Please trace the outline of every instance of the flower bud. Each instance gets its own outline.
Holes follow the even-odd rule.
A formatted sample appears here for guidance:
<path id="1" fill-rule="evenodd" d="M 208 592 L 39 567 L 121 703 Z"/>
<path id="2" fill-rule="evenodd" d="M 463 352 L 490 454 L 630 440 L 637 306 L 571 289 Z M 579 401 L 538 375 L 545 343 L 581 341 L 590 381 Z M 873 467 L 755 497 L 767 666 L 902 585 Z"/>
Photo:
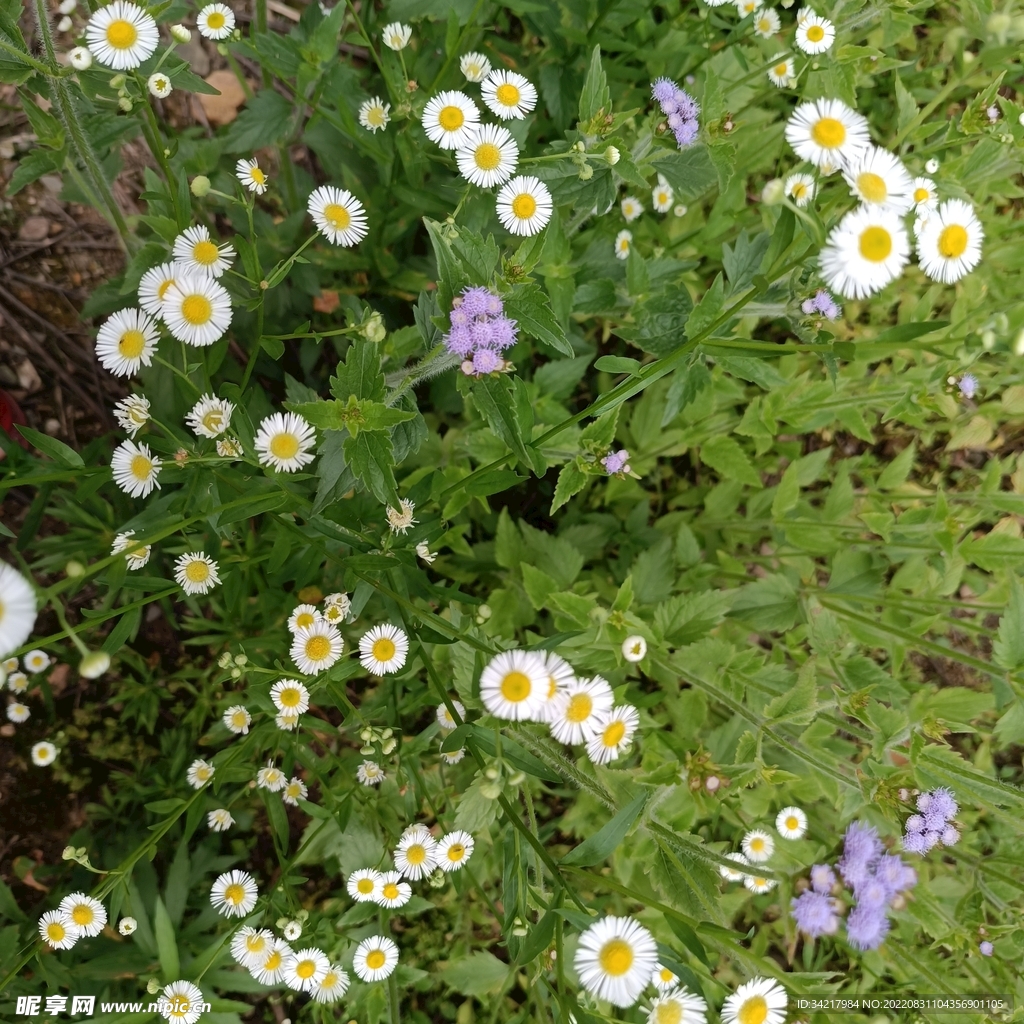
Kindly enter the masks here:
<path id="1" fill-rule="evenodd" d="M 62 860 L 71 860 L 75 859 L 76 853 L 74 846 L 67 845 L 62 852 Z"/>
<path id="2" fill-rule="evenodd" d="M 100 677 L 109 669 L 111 661 L 109 654 L 103 651 L 94 651 L 87 654 L 81 661 L 79 665 L 79 674 L 83 677 L 89 679 L 95 679 Z"/>
<path id="3" fill-rule="evenodd" d="M 123 917 L 118 925 L 118 931 L 123 936 L 128 936 L 134 933 L 137 928 L 137 922 L 135 918 L 131 917 Z"/>
<path id="4" fill-rule="evenodd" d="M 481 795 L 487 799 L 494 800 L 498 798 L 501 794 L 502 788 L 499 782 L 488 782 L 481 785 L 480 790 Z"/>
<path id="5" fill-rule="evenodd" d="M 127 77 L 123 74 L 119 74 L 112 77 L 110 81 L 110 87 L 115 90 L 121 89 L 124 85 Z"/>
<path id="6" fill-rule="evenodd" d="M 604 158 L 609 165 L 612 166 L 616 165 L 619 161 L 621 156 L 620 151 L 614 146 L 610 145 L 605 149 Z"/>
<path id="7" fill-rule="evenodd" d="M 70 32 L 73 26 L 73 22 L 71 18 L 67 16 L 61 18 L 57 25 L 58 31 L 64 33 Z"/>
<path id="8" fill-rule="evenodd" d="M 585 181 L 593 177 L 594 172 L 592 167 L 589 163 L 585 163 L 579 168 L 578 178 Z"/>
<path id="9" fill-rule="evenodd" d="M 497 780 L 500 776 L 500 770 L 494 766 L 490 766 L 485 771 L 485 776 L 490 780 Z"/>
<path id="10" fill-rule="evenodd" d="M 768 181 L 764 186 L 762 192 L 761 199 L 764 204 L 770 206 L 777 205 L 783 202 L 785 195 L 785 188 L 783 180 L 779 178 L 775 178 Z"/>
<path id="11" fill-rule="evenodd" d="M 155 978 L 151 978 L 147 983 L 147 993 L 154 996 L 160 989 L 160 984 L 159 980 Z"/>
<path id="12" fill-rule="evenodd" d="M 175 24 L 170 29 L 170 33 L 175 42 L 181 44 L 187 44 L 191 39 L 191 31 L 186 27 L 180 24 Z"/>
<path id="13" fill-rule="evenodd" d="M 204 175 L 197 175 L 192 181 L 190 187 L 192 194 L 198 198 L 203 198 L 211 191 L 211 183 L 209 178 Z"/>
<path id="14" fill-rule="evenodd" d="M 80 561 L 73 559 L 68 561 L 65 568 L 66 575 L 70 578 L 79 578 L 85 574 L 86 568 Z"/>
<path id="15" fill-rule="evenodd" d="M 363 324 L 362 331 L 365 338 L 374 343 L 380 343 L 385 337 L 387 333 L 383 323 L 380 313 L 374 312 L 370 318 Z"/>
<path id="16" fill-rule="evenodd" d="M 118 105 L 121 110 L 126 113 L 130 112 L 133 108 L 133 103 L 131 99 L 126 96 L 119 98 Z"/>

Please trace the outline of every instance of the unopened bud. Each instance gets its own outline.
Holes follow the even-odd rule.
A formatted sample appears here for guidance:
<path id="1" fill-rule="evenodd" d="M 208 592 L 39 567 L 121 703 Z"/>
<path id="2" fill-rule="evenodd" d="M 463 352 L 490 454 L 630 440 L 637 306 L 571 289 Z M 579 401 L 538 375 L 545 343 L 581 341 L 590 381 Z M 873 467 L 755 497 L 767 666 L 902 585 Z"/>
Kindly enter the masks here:
<path id="1" fill-rule="evenodd" d="M 186 27 L 180 24 L 176 24 L 170 28 L 170 33 L 175 42 L 182 44 L 187 44 L 191 39 L 191 31 Z"/>
<path id="2" fill-rule="evenodd" d="M 119 98 L 118 105 L 121 110 L 126 113 L 131 112 L 133 108 L 133 103 L 131 99 L 126 96 Z"/>
<path id="3" fill-rule="evenodd" d="M 764 204 L 769 206 L 781 204 L 785 196 L 785 188 L 783 180 L 779 178 L 775 178 L 768 181 L 764 186 L 762 192 L 761 199 Z"/>
<path id="4" fill-rule="evenodd" d="M 79 665 L 79 674 L 83 677 L 89 679 L 95 679 L 100 677 L 109 669 L 111 661 L 109 654 L 103 651 L 94 651 L 87 654 L 81 661 Z"/>
<path id="5" fill-rule="evenodd" d="M 110 81 L 110 87 L 115 90 L 122 88 L 125 83 L 127 77 L 123 74 L 119 74 L 112 77 Z"/>
<path id="6" fill-rule="evenodd" d="M 616 165 L 619 161 L 621 156 L 620 151 L 614 146 L 610 145 L 605 149 L 604 158 L 609 165 L 612 166 Z"/>
<path id="7" fill-rule="evenodd" d="M 374 313 L 370 318 L 363 326 L 362 331 L 365 338 L 374 343 L 380 343 L 386 336 L 386 329 L 379 313 Z"/>
<path id="8" fill-rule="evenodd" d="M 155 978 L 151 978 L 147 983 L 147 993 L 154 996 L 160 989 L 160 982 Z"/>
<path id="9" fill-rule="evenodd" d="M 580 166 L 578 176 L 580 180 L 588 180 L 593 177 L 594 172 L 592 167 L 589 163 L 585 163 Z"/>
<path id="10" fill-rule="evenodd" d="M 502 786 L 497 782 L 487 782 L 480 786 L 480 792 L 486 799 L 495 800 L 501 795 Z"/>
<path id="11" fill-rule="evenodd" d="M 211 183 L 209 178 L 204 175 L 197 175 L 192 181 L 190 187 L 192 194 L 198 198 L 203 198 L 211 191 Z"/>
<path id="12" fill-rule="evenodd" d="M 66 564 L 65 571 L 66 575 L 70 578 L 77 578 L 83 576 L 86 570 L 85 566 L 78 560 L 72 559 Z"/>
<path id="13" fill-rule="evenodd" d="M 485 776 L 491 780 L 497 780 L 500 776 L 500 770 L 494 766 L 490 766 L 485 771 Z"/>

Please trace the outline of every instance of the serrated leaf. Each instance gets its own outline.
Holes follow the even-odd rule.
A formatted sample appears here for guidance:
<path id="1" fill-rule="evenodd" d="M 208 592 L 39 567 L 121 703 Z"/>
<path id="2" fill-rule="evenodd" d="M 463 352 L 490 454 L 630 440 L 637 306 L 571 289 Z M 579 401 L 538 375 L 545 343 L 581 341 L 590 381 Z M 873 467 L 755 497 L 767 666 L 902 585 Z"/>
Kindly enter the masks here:
<path id="1" fill-rule="evenodd" d="M 796 724 L 807 724 L 814 718 L 817 694 L 816 673 L 816 662 L 812 657 L 801 667 L 796 683 L 789 691 L 774 698 L 765 706 L 764 715 L 768 719 Z"/>
<path id="2" fill-rule="evenodd" d="M 583 490 L 588 480 L 588 475 L 575 460 L 571 460 L 563 466 L 559 473 L 550 510 L 553 513 L 568 502 L 573 496 Z"/>
<path id="3" fill-rule="evenodd" d="M 487 951 L 477 951 L 462 959 L 451 962 L 439 975 L 447 985 L 463 995 L 478 997 L 497 994 L 503 989 L 511 967 Z"/>
<path id="4" fill-rule="evenodd" d="M 709 328 L 721 313 L 724 305 L 724 279 L 720 272 L 716 277 L 712 285 L 691 312 L 686 324 L 686 334 L 688 339 L 692 340 Z"/>
<path id="5" fill-rule="evenodd" d="M 736 480 L 757 488 L 763 487 L 761 479 L 749 458 L 737 442 L 729 435 L 721 435 L 709 439 L 700 448 L 701 459 L 726 478 Z"/>
<path id="6" fill-rule="evenodd" d="M 533 282 L 518 283 L 504 298 L 504 302 L 506 315 L 517 321 L 521 334 L 534 338 L 558 352 L 570 358 L 576 354 L 565 335 L 564 329 L 552 311 L 546 295 L 539 285 Z"/>
<path id="7" fill-rule="evenodd" d="M 602 65 L 600 46 L 596 45 L 592 52 L 587 74 L 580 96 L 579 109 L 579 122 L 589 122 L 601 112 L 610 113 L 612 108 L 607 78 Z"/>
<path id="8" fill-rule="evenodd" d="M 374 343 L 364 339 L 358 339 L 351 344 L 344 361 L 338 363 L 335 374 L 330 381 L 331 393 L 337 399 L 345 403 L 353 395 L 359 399 L 383 400 L 385 396 L 385 381 L 381 366 L 379 349 Z"/>
<path id="9" fill-rule="evenodd" d="M 361 432 L 355 437 L 350 436 L 342 443 L 347 466 L 369 491 L 382 503 L 395 508 L 400 505 L 394 473 L 394 463 L 392 443 L 389 434 L 383 432 Z"/>
<path id="10" fill-rule="evenodd" d="M 335 400 L 327 400 L 305 403 L 286 403 L 286 407 L 307 419 L 312 425 L 321 429 L 338 430 L 347 429 L 353 437 L 362 431 L 382 431 L 398 424 L 412 419 L 416 416 L 415 412 L 386 406 L 382 403 L 367 399 L 360 400 L 351 394 L 347 403 Z"/>
<path id="11" fill-rule="evenodd" d="M 493 431 L 520 460 L 529 468 L 532 464 L 532 459 L 527 451 L 522 426 L 519 419 L 511 383 L 506 375 L 480 377 L 473 383 L 472 392 L 474 400 Z"/>
<path id="12" fill-rule="evenodd" d="M 997 637 L 993 644 L 993 661 L 999 666 L 1009 671 L 1014 671 L 1024 665 L 1024 589 L 1015 574 L 1010 580 L 1010 598 L 1006 609 L 1000 619 Z"/>

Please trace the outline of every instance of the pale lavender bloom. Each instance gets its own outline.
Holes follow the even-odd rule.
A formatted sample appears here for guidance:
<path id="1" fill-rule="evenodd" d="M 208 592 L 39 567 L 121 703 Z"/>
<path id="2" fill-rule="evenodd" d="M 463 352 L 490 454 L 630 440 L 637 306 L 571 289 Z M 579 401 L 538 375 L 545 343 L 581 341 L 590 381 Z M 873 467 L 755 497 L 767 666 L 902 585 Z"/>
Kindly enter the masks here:
<path id="1" fill-rule="evenodd" d="M 892 894 L 882 880 L 877 877 L 869 877 L 857 888 L 857 906 L 874 909 L 883 908 L 888 904 Z"/>
<path id="2" fill-rule="evenodd" d="M 882 845 L 875 828 L 854 821 L 848 828 L 844 837 L 844 852 L 837 865 L 847 884 L 854 890 L 871 876 L 875 862 L 882 852 Z"/>
<path id="3" fill-rule="evenodd" d="M 464 289 L 461 299 L 461 307 L 468 316 L 474 317 L 487 315 L 488 301 L 492 294 L 487 288 L 476 286 Z"/>
<path id="4" fill-rule="evenodd" d="M 832 889 L 836 882 L 836 877 L 832 869 L 828 865 L 818 864 L 812 867 L 810 871 L 810 879 L 813 890 L 820 894 L 828 894 Z"/>
<path id="5" fill-rule="evenodd" d="M 846 918 L 847 936 L 851 945 L 862 951 L 879 948 L 890 928 L 890 923 L 885 912 L 884 905 L 878 909 L 858 904 Z"/>
<path id="6" fill-rule="evenodd" d="M 917 881 L 916 872 L 897 855 L 886 854 L 881 857 L 876 867 L 876 876 L 886 887 L 891 895 L 904 891 L 913 887 Z"/>
<path id="7" fill-rule="evenodd" d="M 929 830 L 922 833 L 926 850 L 930 850 L 935 846 L 941 844 L 941 833 L 937 830 Z"/>
<path id="8" fill-rule="evenodd" d="M 930 806 L 932 795 L 930 792 L 923 792 L 918 795 L 916 803 L 918 811 L 926 812 Z"/>
<path id="9" fill-rule="evenodd" d="M 968 373 L 963 375 L 958 383 L 958 387 L 963 397 L 967 399 L 973 399 L 977 392 L 979 383 L 977 377 L 972 374 Z"/>
<path id="10" fill-rule="evenodd" d="M 445 338 L 445 343 L 449 351 L 456 355 L 467 356 L 472 352 L 474 345 L 472 330 L 469 325 L 461 325 L 457 326 L 453 324 L 451 331 Z"/>
<path id="11" fill-rule="evenodd" d="M 502 316 L 491 322 L 492 336 L 492 342 L 497 349 L 503 350 L 512 346 L 517 342 L 518 327 L 517 322 L 506 317 Z"/>
<path id="12" fill-rule="evenodd" d="M 678 147 L 682 149 L 690 145 L 696 140 L 699 130 L 698 116 L 699 112 L 699 104 L 691 95 L 667 78 L 659 78 L 652 85 L 652 96 L 659 104 L 663 113 L 666 117 L 668 126 L 673 133 Z"/>
<path id="13" fill-rule="evenodd" d="M 505 317 L 502 299 L 485 287 L 473 286 L 464 289 L 462 295 L 455 299 L 450 318 L 450 331 L 443 339 L 448 351 L 469 363 L 471 368 L 465 372 L 478 375 L 502 368 L 503 361 L 495 350 L 502 350 L 515 344 L 518 328 L 516 321 Z M 481 354 L 486 349 L 487 355 Z"/>
<path id="14" fill-rule="evenodd" d="M 652 98 L 660 104 L 664 104 L 665 100 L 670 100 L 674 97 L 677 87 L 673 81 L 665 77 L 662 77 L 655 80 L 652 84 Z"/>
<path id="15" fill-rule="evenodd" d="M 903 839 L 903 848 L 906 852 L 915 854 L 924 855 L 929 848 L 926 841 L 924 832 L 908 832 Z"/>
<path id="16" fill-rule="evenodd" d="M 500 297 L 493 293 L 488 292 L 488 294 L 484 301 L 485 310 L 485 314 L 492 317 L 502 316 L 504 312 L 503 302 Z"/>
<path id="17" fill-rule="evenodd" d="M 501 356 L 491 349 L 486 348 L 475 351 L 473 358 L 473 370 L 475 375 L 481 375 L 490 373 L 500 369 L 503 364 Z"/>
<path id="18" fill-rule="evenodd" d="M 471 325 L 470 330 L 473 346 L 476 349 L 493 347 L 493 336 L 491 322 L 487 320 L 477 320 Z"/>
<path id="19" fill-rule="evenodd" d="M 835 913 L 836 901 L 830 897 L 808 889 L 799 896 L 791 900 L 791 914 L 799 930 L 813 938 L 833 934 L 837 931 L 839 920 Z"/>
<path id="20" fill-rule="evenodd" d="M 941 787 L 931 792 L 929 804 L 926 809 L 928 816 L 940 816 L 947 821 L 958 813 L 959 806 L 951 790 Z M 977 382 L 975 378 L 975 386 Z"/>
<path id="21" fill-rule="evenodd" d="M 830 321 L 838 319 L 842 313 L 842 308 L 834 300 L 830 293 L 824 289 L 818 289 L 813 297 L 803 301 L 801 308 L 806 315 L 820 314 Z"/>
<path id="22" fill-rule="evenodd" d="M 673 132 L 678 146 L 681 149 L 693 144 L 697 137 L 699 126 L 696 120 L 684 121 L 682 125 Z"/>
<path id="23" fill-rule="evenodd" d="M 906 833 L 918 833 L 924 831 L 926 826 L 925 817 L 919 814 L 914 814 L 907 819 L 906 826 Z"/>
<path id="24" fill-rule="evenodd" d="M 990 957 L 993 955 L 994 947 L 990 941 L 986 940 L 980 943 L 979 947 L 979 951 L 983 956 Z"/>
<path id="25" fill-rule="evenodd" d="M 630 468 L 628 464 L 629 454 L 627 450 L 623 449 L 616 452 L 611 452 L 600 461 L 605 468 L 609 475 L 621 473 L 629 472 Z"/>
<path id="26" fill-rule="evenodd" d="M 940 840 L 943 846 L 951 846 L 956 844 L 960 838 L 960 833 L 953 825 L 947 825 L 941 834 Z"/>

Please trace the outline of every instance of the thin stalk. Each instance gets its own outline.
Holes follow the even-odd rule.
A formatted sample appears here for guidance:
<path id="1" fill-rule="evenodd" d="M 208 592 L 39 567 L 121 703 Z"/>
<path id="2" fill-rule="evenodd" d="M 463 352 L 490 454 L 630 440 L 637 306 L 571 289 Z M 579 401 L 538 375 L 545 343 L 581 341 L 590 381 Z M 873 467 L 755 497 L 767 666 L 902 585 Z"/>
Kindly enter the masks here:
<path id="1" fill-rule="evenodd" d="M 396 972 L 392 971 L 388 978 L 387 990 L 389 1009 L 389 1016 L 391 1024 L 400 1024 L 401 1020 L 399 995 Z"/>

